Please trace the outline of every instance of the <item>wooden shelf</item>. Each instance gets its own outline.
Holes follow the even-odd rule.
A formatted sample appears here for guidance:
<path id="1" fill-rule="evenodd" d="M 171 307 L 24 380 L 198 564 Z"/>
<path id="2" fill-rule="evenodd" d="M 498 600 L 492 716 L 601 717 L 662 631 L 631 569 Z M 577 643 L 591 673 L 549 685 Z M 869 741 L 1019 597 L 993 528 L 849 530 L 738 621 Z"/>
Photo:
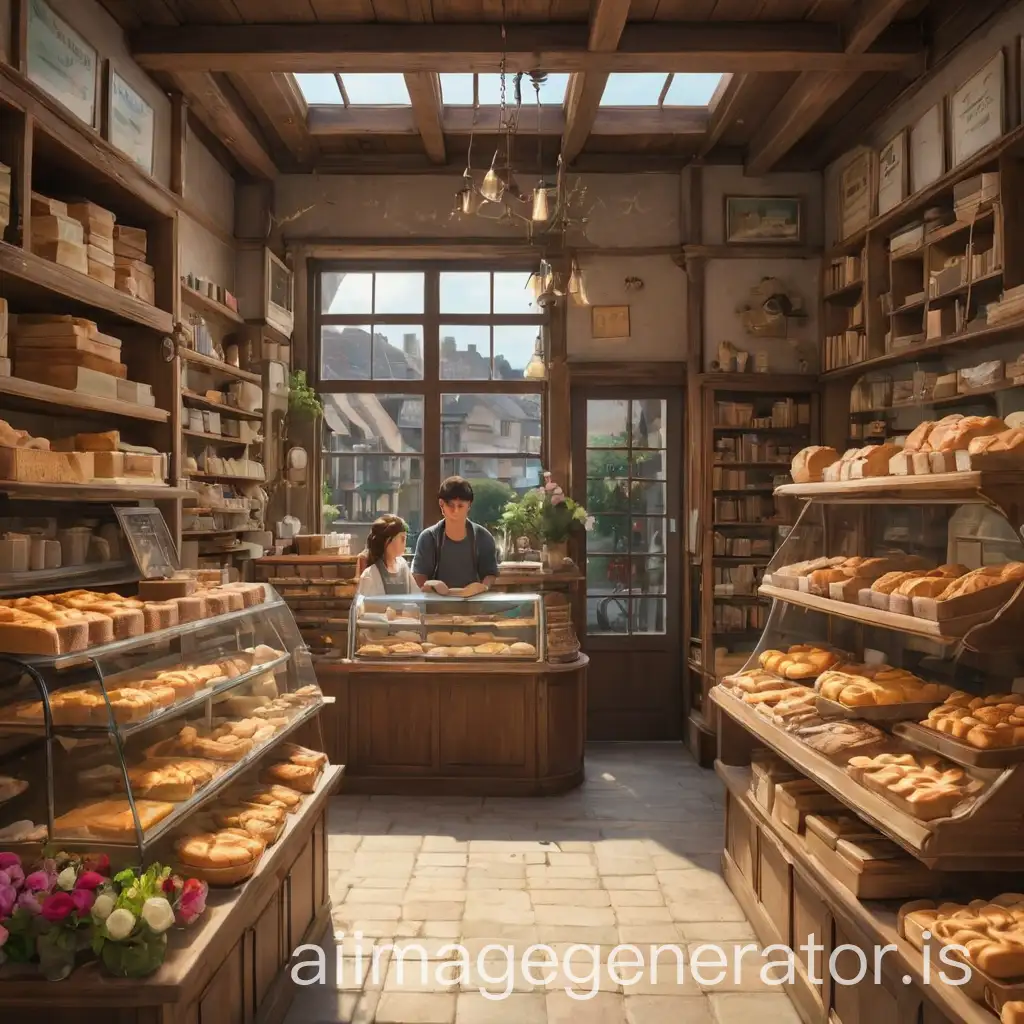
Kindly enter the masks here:
<path id="1" fill-rule="evenodd" d="M 873 409 L 851 411 L 850 416 L 871 415 L 877 415 L 909 409 L 918 409 L 959 404 L 968 404 L 979 398 L 1017 388 L 1024 387 L 1024 379 L 1015 380 L 1005 380 L 967 392 L 939 398 L 932 398 L 896 403 L 891 406 Z"/>
<path id="2" fill-rule="evenodd" d="M 183 390 L 181 396 L 183 400 L 196 407 L 215 411 L 241 419 L 248 419 L 262 421 L 264 417 L 262 412 L 252 412 L 240 409 L 221 403 L 213 402 L 194 392 Z"/>
<path id="3" fill-rule="evenodd" d="M 926 301 L 926 296 L 906 302 L 900 306 L 895 308 L 891 311 L 890 316 L 897 316 L 916 311 L 924 308 Z"/>
<path id="4" fill-rule="evenodd" d="M 979 212 L 973 221 L 956 221 L 937 229 L 930 234 L 926 235 L 923 248 L 938 244 L 962 233 L 970 233 L 972 226 L 977 227 L 992 219 L 994 212 L 994 206 L 989 206 L 988 208 Z"/>
<path id="5" fill-rule="evenodd" d="M 263 484 L 267 482 L 265 478 L 223 474 L 212 474 L 201 472 L 192 472 L 184 474 L 187 478 L 197 480 L 213 482 L 222 481 L 241 482 Z"/>
<path id="6" fill-rule="evenodd" d="M 928 302 L 930 307 L 943 302 L 963 296 L 974 289 L 1002 281 L 1003 272 L 1001 268 L 971 280 L 937 295 L 929 296 Z"/>
<path id="7" fill-rule="evenodd" d="M 772 522 L 760 522 L 756 523 L 735 521 L 716 521 L 711 523 L 713 530 L 724 527 L 737 528 L 751 528 L 762 529 L 773 528 L 781 526 L 790 526 L 793 524 Z"/>
<path id="8" fill-rule="evenodd" d="M 121 500 L 150 500 L 154 501 L 169 500 L 195 500 L 196 493 L 186 488 L 143 484 L 129 485 L 92 483 L 86 484 L 39 483 L 27 482 L 0 481 L 0 492 L 15 498 L 62 501 L 84 501 L 99 502 Z"/>
<path id="9" fill-rule="evenodd" d="M 103 418 L 111 416 L 163 423 L 170 419 L 170 411 L 111 399 L 105 399 L 14 377 L 0 377 L 0 394 L 17 398 L 21 404 L 54 412 L 86 412 L 96 414 Z"/>
<path id="10" fill-rule="evenodd" d="M 185 362 L 194 364 L 210 371 L 256 384 L 262 384 L 260 375 L 231 365 L 215 357 L 206 355 L 191 349 L 179 348 L 179 355 Z"/>
<path id="11" fill-rule="evenodd" d="M 754 487 L 730 489 L 726 488 L 714 488 L 711 493 L 715 494 L 736 495 L 774 493 L 774 486 L 763 486 L 761 487 Z"/>
<path id="12" fill-rule="evenodd" d="M 787 471 L 791 468 L 791 463 L 787 461 L 769 462 L 721 462 L 717 461 L 711 463 L 712 467 L 721 467 L 755 469 L 783 469 Z"/>
<path id="13" fill-rule="evenodd" d="M 170 313 L 119 291 L 85 275 L 0 240 L 0 288 L 13 307 L 12 312 L 30 308 L 34 312 L 78 313 L 94 319 L 103 314 L 127 324 L 138 324 L 169 335 L 173 329 L 173 319 Z"/>
<path id="14" fill-rule="evenodd" d="M 977 493 L 984 489 L 1024 486 L 1024 471 L 975 471 L 911 476 L 887 476 L 835 482 L 791 483 L 781 485 L 775 490 L 776 495 L 806 498 L 835 498 L 856 501 L 860 499 L 876 500 L 887 497 L 902 497 L 921 502 L 951 499 L 963 501 L 981 500 Z"/>
<path id="15" fill-rule="evenodd" d="M 182 282 L 180 285 L 182 302 L 203 315 L 216 318 L 230 325 L 245 326 L 245 321 L 236 311 L 190 287 Z"/>
<path id="16" fill-rule="evenodd" d="M 809 432 L 810 428 L 810 424 L 803 424 L 785 427 L 777 426 L 760 427 L 744 426 L 728 426 L 715 424 L 712 429 L 716 432 L 741 433 L 794 433 Z"/>
<path id="17" fill-rule="evenodd" d="M 247 447 L 254 442 L 246 442 L 236 438 L 228 437 L 224 435 L 209 433 L 187 429 L 183 429 L 181 433 L 185 436 L 206 441 L 210 443 L 228 445 L 226 446 Z"/>
<path id="18" fill-rule="evenodd" d="M 225 530 L 186 530 L 182 532 L 183 539 L 194 539 L 224 536 L 232 536 L 242 532 L 246 532 L 251 528 L 248 526 Z"/>
<path id="19" fill-rule="evenodd" d="M 855 298 L 857 293 L 862 290 L 864 283 L 862 279 L 858 279 L 823 295 L 823 301 L 837 302 L 844 299 Z"/>
<path id="20" fill-rule="evenodd" d="M 976 614 L 940 622 L 915 616 L 866 607 L 849 602 L 838 601 L 799 591 L 762 584 L 758 592 L 765 597 L 839 618 L 893 631 L 916 635 L 948 644 L 957 643 L 972 626 L 991 620 L 996 610 L 989 608 Z"/>
<path id="21" fill-rule="evenodd" d="M 793 393 L 809 394 L 817 391 L 817 377 L 809 374 L 738 373 L 720 372 L 710 372 L 697 375 L 697 380 L 704 387 L 718 391 L 753 391 L 763 395 L 776 394 L 787 397 Z"/>

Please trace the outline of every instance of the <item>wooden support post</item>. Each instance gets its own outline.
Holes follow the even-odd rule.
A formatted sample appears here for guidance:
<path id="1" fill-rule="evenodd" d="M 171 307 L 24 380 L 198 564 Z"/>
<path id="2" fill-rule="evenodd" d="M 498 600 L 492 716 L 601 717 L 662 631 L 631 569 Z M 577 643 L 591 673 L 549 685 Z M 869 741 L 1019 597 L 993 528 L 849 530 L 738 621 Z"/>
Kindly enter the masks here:
<path id="1" fill-rule="evenodd" d="M 174 92 L 171 96 L 171 171 L 170 186 L 172 191 L 179 196 L 184 196 L 186 183 L 187 152 L 189 131 L 188 124 L 188 101 L 182 93 Z"/>

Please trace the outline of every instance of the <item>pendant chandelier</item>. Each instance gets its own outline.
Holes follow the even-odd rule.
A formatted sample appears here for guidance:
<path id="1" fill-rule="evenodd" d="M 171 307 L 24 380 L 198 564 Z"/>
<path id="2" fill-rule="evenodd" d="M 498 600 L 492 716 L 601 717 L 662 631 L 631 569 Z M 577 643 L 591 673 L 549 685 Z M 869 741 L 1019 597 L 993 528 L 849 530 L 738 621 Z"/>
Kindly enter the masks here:
<path id="1" fill-rule="evenodd" d="M 474 111 L 462 184 L 456 195 L 452 216 L 462 218 L 475 216 L 486 220 L 504 222 L 521 230 L 529 242 L 542 246 L 545 251 L 564 249 L 567 233 L 573 228 L 585 230 L 586 219 L 578 212 L 587 190 L 578 182 L 569 186 L 565 162 L 559 153 L 554 181 L 546 180 L 543 171 L 542 106 L 540 92 L 549 75 L 541 70 L 507 75 L 505 4 L 503 0 L 501 29 L 502 49 L 499 69 L 500 95 L 497 130 L 499 141 L 488 168 L 482 175 L 473 169 L 473 148 L 480 109 L 478 95 L 474 95 Z M 533 86 L 537 119 L 537 177 L 532 188 L 520 185 L 524 177 L 515 167 L 515 142 L 523 110 L 522 93 L 524 77 Z M 568 293 L 580 305 L 588 304 L 581 271 L 574 257 L 568 279 L 561 281 L 546 258 L 531 276 L 530 283 L 539 306 L 545 307 Z M 507 87 L 510 76 L 515 103 L 508 103 Z"/>

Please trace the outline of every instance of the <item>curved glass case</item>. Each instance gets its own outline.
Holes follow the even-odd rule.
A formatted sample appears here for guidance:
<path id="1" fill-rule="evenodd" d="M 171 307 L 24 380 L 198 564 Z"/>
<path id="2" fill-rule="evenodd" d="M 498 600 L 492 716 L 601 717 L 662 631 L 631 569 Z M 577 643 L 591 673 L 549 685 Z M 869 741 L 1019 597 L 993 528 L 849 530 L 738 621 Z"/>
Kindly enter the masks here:
<path id="1" fill-rule="evenodd" d="M 1024 480 L 1019 474 L 963 472 L 917 477 L 780 486 L 779 492 L 808 499 L 793 529 L 772 559 L 758 592 L 773 601 L 765 631 L 742 671 L 723 680 L 713 693 L 720 710 L 891 838 L 932 866 L 1012 868 L 1024 865 L 1019 838 L 1019 806 L 1024 794 L 1024 607 L 1024 546 L 1020 534 Z"/>
<path id="2" fill-rule="evenodd" d="M 353 602 L 349 616 L 349 658 L 356 661 L 439 662 L 538 662 L 546 659 L 546 634 L 543 599 L 537 594 L 484 593 L 472 598 L 444 597 L 425 592 L 413 594 L 372 597 L 358 595 Z"/>
<path id="3" fill-rule="evenodd" d="M 212 798 L 272 759 L 281 742 L 315 718 L 323 703 L 311 661 L 288 608 L 269 587 L 261 604 L 63 655 L 24 657 L 0 655 L 0 840 L 5 845 L 49 840 L 78 848 L 132 847 L 140 859 Z"/>

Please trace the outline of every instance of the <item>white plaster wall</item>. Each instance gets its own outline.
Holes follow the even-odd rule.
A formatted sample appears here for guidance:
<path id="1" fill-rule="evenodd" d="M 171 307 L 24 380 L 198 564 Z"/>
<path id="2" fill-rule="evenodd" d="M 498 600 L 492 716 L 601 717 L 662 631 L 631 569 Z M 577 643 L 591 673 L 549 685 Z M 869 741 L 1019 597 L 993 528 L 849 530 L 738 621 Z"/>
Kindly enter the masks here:
<path id="1" fill-rule="evenodd" d="M 184 197 L 189 206 L 201 212 L 226 234 L 234 235 L 235 182 L 231 175 L 217 160 L 196 135 L 190 132 L 186 147 Z"/>
<path id="2" fill-rule="evenodd" d="M 953 93 L 1003 47 L 1008 58 L 1013 47 L 1020 45 L 1018 38 L 1024 31 L 1024 4 L 1015 4 L 972 37 L 922 86 L 896 104 L 874 124 L 867 138 L 850 141 L 869 144 L 878 151 L 900 130 L 911 126 L 936 103 Z M 825 215 L 825 232 L 830 245 L 837 241 L 837 208 L 836 199 L 839 175 L 847 159 L 845 154 L 829 165 L 825 173 L 826 202 Z M 947 120 L 947 168 L 949 145 Z M 1007 81 L 1006 98 L 1010 95 Z"/>
<path id="3" fill-rule="evenodd" d="M 185 214 L 181 214 L 179 222 L 179 235 L 180 265 L 182 276 L 192 274 L 210 279 L 222 285 L 231 291 L 235 291 L 235 249 Z"/>
<path id="4" fill-rule="evenodd" d="M 583 256 L 580 261 L 589 300 L 594 305 L 630 305 L 630 337 L 626 339 L 593 339 L 591 328 L 591 308 L 569 305 L 567 316 L 567 345 L 569 360 L 658 361 L 685 361 L 687 352 L 686 275 L 668 256 L 626 256 L 611 254 Z M 637 277 L 645 283 L 641 291 L 627 291 L 623 283 L 626 277 Z"/>
<path id="5" fill-rule="evenodd" d="M 752 353 L 749 369 L 753 370 L 754 354 L 762 350 L 768 354 L 769 371 L 777 373 L 801 372 L 799 361 L 801 356 L 809 360 L 811 373 L 817 371 L 818 328 L 817 301 L 820 268 L 818 259 L 728 260 L 708 260 L 705 272 L 704 350 L 704 369 L 709 372 L 720 342 L 731 341 L 738 349 Z M 794 291 L 802 297 L 808 315 L 805 320 L 789 320 L 789 339 L 773 339 L 756 337 L 746 334 L 736 310 L 739 305 L 746 303 L 751 289 L 767 276 L 778 278 L 788 291 Z"/>

